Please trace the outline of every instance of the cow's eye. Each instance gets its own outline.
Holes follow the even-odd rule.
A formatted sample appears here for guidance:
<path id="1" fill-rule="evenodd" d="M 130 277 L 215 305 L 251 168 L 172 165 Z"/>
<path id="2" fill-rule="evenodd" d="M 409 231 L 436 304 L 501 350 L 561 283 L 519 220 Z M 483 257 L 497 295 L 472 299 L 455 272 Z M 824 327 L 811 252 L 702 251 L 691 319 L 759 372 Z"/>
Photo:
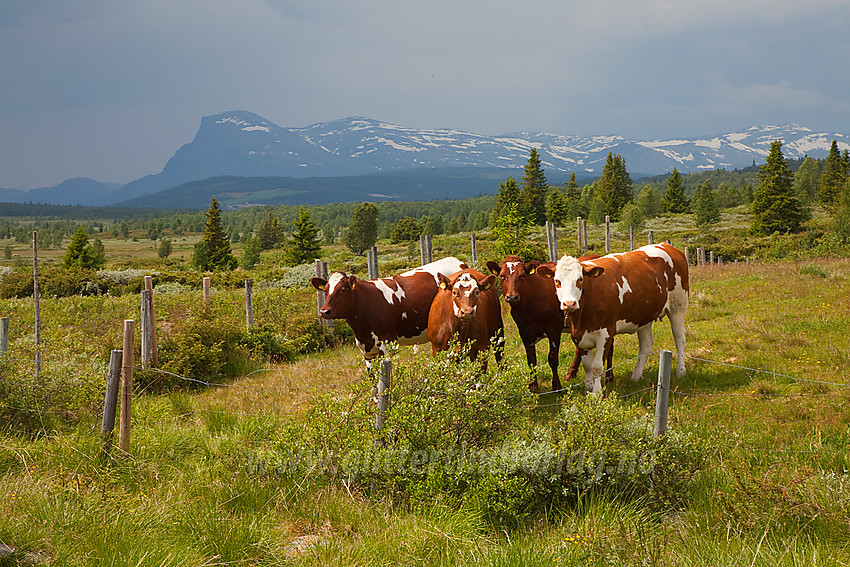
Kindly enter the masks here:
<path id="1" fill-rule="evenodd" d="M 554 283 L 556 288 L 560 288 L 561 287 L 561 283 L 560 280 L 554 280 Z"/>

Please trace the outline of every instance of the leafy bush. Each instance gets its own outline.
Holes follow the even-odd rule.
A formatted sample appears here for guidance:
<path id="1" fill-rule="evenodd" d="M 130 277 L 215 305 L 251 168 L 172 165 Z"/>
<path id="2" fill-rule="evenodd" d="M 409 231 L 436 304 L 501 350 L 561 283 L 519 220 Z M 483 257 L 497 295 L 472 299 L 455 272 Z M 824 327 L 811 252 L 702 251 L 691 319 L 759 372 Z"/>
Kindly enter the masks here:
<path id="1" fill-rule="evenodd" d="M 599 494 L 628 501 L 639 499 L 661 508 L 682 506 L 688 501 L 690 481 L 704 463 L 704 448 L 689 436 L 674 431 L 662 438 L 652 436 L 651 418 L 643 409 L 623 403 L 615 397 L 603 399 L 593 396 L 569 399 L 555 419 L 528 429 L 537 402 L 527 391 L 527 368 L 517 360 L 498 371 L 482 372 L 471 361 L 454 361 L 449 353 L 393 368 L 390 403 L 381 433 L 375 432 L 374 376 L 368 376 L 355 385 L 350 396 L 327 395 L 320 399 L 301 427 L 295 427 L 284 437 L 277 452 L 256 456 L 252 464 L 259 469 L 298 478 L 311 477 L 320 483 L 340 480 L 369 494 L 430 503 L 436 501 L 475 508 L 488 522 L 501 527 L 520 527 L 531 514 L 573 505 L 581 498 Z"/>

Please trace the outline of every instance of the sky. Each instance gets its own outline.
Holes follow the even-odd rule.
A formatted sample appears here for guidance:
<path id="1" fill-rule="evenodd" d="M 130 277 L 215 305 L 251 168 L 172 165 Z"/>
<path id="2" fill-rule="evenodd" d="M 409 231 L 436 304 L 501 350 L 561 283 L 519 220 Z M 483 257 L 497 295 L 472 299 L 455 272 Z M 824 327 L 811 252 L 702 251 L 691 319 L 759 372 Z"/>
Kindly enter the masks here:
<path id="1" fill-rule="evenodd" d="M 572 135 L 620 135 L 634 140 L 692 138 L 738 131 L 756 125 L 800 124 L 816 131 L 850 134 L 850 0 L 430 0 L 415 2 L 379 0 L 0 0 L 0 186 L 26 189 L 56 185 L 67 178 L 84 177 L 121 184 L 160 171 L 177 149 L 194 138 L 203 116 L 233 110 L 249 110 L 283 127 L 301 127 L 351 116 L 361 116 L 424 130 L 445 128 L 490 135 L 522 131 Z"/>

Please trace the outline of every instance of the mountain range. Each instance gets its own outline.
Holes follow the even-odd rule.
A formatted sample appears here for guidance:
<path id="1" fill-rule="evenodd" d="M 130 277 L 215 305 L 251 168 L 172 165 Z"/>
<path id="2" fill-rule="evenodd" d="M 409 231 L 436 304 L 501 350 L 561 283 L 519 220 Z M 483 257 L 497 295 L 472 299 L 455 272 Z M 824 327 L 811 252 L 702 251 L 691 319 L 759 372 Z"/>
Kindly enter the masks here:
<path id="1" fill-rule="evenodd" d="M 464 197 L 497 192 L 499 182 L 509 175 L 520 176 L 531 149 L 536 147 L 550 183 L 574 173 L 581 179 L 600 176 L 609 151 L 623 156 L 632 179 L 671 172 L 674 167 L 684 174 L 707 169 L 736 169 L 763 163 L 773 140 L 782 139 L 785 158 L 825 157 L 834 138 L 842 149 L 850 148 L 850 135 L 838 133 L 816 132 L 799 125 L 755 126 L 742 131 L 697 138 L 666 140 L 630 140 L 617 135 L 591 137 L 522 132 L 489 136 L 447 129 L 425 130 L 399 126 L 363 117 L 346 118 L 299 128 L 283 128 L 256 114 L 241 110 L 203 117 L 195 139 L 179 148 L 160 172 L 120 186 L 83 178 L 70 179 L 54 187 L 26 191 L 0 188 L 0 202 L 205 208 L 213 194 L 227 207 L 260 204 L 315 204 L 386 199 L 415 200 Z"/>

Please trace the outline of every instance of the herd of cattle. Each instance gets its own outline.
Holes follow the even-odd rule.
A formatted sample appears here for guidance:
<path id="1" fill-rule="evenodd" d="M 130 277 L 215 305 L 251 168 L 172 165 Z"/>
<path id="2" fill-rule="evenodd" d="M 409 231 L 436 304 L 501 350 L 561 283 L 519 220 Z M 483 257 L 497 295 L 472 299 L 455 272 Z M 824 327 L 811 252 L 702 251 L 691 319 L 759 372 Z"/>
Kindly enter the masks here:
<path id="1" fill-rule="evenodd" d="M 504 330 L 495 277 L 499 275 L 504 299 L 509 305 L 531 367 L 537 366 L 536 343 L 545 336 L 549 341 L 548 363 L 552 371 L 552 391 L 561 391 L 562 385 L 557 371 L 561 333 L 568 329 L 577 350 L 567 378 L 572 381 L 580 361 L 584 369 L 586 391 L 600 393 L 603 369 L 611 376 L 614 335 L 637 332 L 640 352 L 631 380 L 640 378 L 653 345 L 652 323 L 668 316 L 677 350 L 677 376 L 684 374 L 685 330 L 684 321 L 689 299 L 688 263 L 683 253 L 666 243 L 607 256 L 562 257 L 557 263 L 524 262 L 517 256 L 507 256 L 502 263 L 486 262 L 491 275 L 484 275 L 451 256 L 393 277 L 365 281 L 337 270 L 328 279 L 312 278 L 312 286 L 326 293 L 326 300 L 320 311 L 322 318 L 347 320 L 357 343 L 370 367 L 372 359 L 386 353 L 385 344 L 395 341 L 403 345 L 431 342 L 434 353 L 446 349 L 453 338 L 468 346 L 471 358 L 493 346 L 496 362 L 501 362 Z M 530 388 L 537 390 L 536 377 Z"/>

